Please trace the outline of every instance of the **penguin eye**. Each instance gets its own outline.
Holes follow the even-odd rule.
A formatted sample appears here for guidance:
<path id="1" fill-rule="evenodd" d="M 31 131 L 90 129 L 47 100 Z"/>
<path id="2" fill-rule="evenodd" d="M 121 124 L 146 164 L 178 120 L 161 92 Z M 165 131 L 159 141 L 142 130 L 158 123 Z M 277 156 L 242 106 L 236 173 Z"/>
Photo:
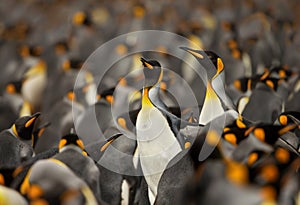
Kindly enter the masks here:
<path id="1" fill-rule="evenodd" d="M 287 163 L 288 162 L 290 158 L 290 154 L 287 150 L 282 148 L 278 148 L 275 152 L 275 156 L 276 160 L 283 164 Z"/>

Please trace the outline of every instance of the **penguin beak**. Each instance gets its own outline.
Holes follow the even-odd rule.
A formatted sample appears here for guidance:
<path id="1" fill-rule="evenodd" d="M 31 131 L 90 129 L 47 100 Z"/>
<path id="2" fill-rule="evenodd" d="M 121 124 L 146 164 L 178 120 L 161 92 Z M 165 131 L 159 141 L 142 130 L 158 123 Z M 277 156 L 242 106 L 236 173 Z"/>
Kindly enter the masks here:
<path id="1" fill-rule="evenodd" d="M 36 113 L 30 117 L 30 119 L 26 122 L 25 127 L 27 128 L 31 126 L 40 115 L 39 111 L 38 113 Z"/>
<path id="2" fill-rule="evenodd" d="M 107 140 L 104 145 L 101 146 L 100 150 L 101 152 L 105 151 L 110 144 L 122 135 L 124 134 L 119 133 L 117 134 L 116 134 L 112 136 L 108 139 Z"/>
<path id="3" fill-rule="evenodd" d="M 141 58 L 141 61 L 144 67 L 148 68 L 152 70 L 153 68 L 153 67 L 148 61 L 143 58 Z"/>
<path id="4" fill-rule="evenodd" d="M 204 59 L 204 56 L 197 51 L 190 48 L 184 47 L 178 47 L 181 49 L 185 51 L 186 51 L 191 54 L 197 58 L 202 59 Z"/>

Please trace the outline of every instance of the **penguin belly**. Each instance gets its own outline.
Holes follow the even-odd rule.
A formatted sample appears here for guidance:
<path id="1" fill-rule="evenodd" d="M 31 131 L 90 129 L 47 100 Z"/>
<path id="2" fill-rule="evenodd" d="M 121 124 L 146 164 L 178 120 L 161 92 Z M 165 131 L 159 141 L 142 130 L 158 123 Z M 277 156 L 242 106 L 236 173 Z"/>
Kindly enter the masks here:
<path id="1" fill-rule="evenodd" d="M 41 105 L 43 94 L 46 84 L 46 75 L 42 74 L 44 75 L 37 75 L 30 78 L 26 80 L 22 86 L 22 90 L 21 91 L 25 101 L 27 101 L 34 107 L 32 108 L 37 108 Z"/>
<path id="2" fill-rule="evenodd" d="M 180 145 L 176 139 L 166 119 L 158 109 L 153 106 L 144 106 L 138 115 L 137 120 L 137 139 L 138 149 L 140 161 L 144 176 L 150 190 L 149 195 L 149 199 L 154 202 L 155 198 L 157 194 L 157 189 L 159 181 L 162 175 L 168 164 L 181 150 Z"/>

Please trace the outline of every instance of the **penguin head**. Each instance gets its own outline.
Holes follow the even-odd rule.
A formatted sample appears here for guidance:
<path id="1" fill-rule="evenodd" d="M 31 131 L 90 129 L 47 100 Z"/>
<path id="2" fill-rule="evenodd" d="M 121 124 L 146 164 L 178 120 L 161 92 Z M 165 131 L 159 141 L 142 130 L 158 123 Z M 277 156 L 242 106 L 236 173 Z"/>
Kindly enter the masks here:
<path id="1" fill-rule="evenodd" d="M 212 79 L 218 76 L 224 69 L 224 65 L 222 59 L 217 54 L 212 51 L 204 51 L 207 56 L 211 61 L 214 65 L 215 66 L 214 75 L 212 78 Z"/>
<path id="2" fill-rule="evenodd" d="M 179 47 L 182 49 L 188 52 L 193 55 L 204 68 L 206 70 L 208 79 L 211 80 L 212 80 L 218 76 L 224 69 L 224 65 L 222 60 L 217 54 L 212 51 L 196 50 L 190 48 L 184 47 Z"/>
<path id="3" fill-rule="evenodd" d="M 32 139 L 32 136 L 34 125 L 37 119 L 40 115 L 40 113 L 36 113 L 30 116 L 24 116 L 16 120 L 12 127 L 12 130 L 15 135 L 19 138 L 24 140 L 28 140 Z"/>
<path id="4" fill-rule="evenodd" d="M 74 59 L 69 59 L 65 60 L 62 64 L 62 68 L 64 71 L 75 70 L 80 70 L 84 62 L 82 60 L 73 58 Z"/>
<path id="5" fill-rule="evenodd" d="M 62 55 L 66 53 L 68 50 L 69 52 L 69 46 L 67 41 L 59 41 L 55 43 L 54 48 L 56 55 Z"/>
<path id="6" fill-rule="evenodd" d="M 155 60 L 146 60 L 143 58 L 141 58 L 141 61 L 144 67 L 143 71 L 145 76 L 145 82 L 144 86 L 147 87 L 152 87 L 158 84 L 162 79 L 162 70 L 161 66 L 159 62 Z"/>
<path id="7" fill-rule="evenodd" d="M 79 147 L 83 152 L 84 150 L 84 143 L 79 139 L 78 135 L 71 133 L 72 134 L 68 134 L 62 137 L 59 143 L 59 146 L 58 147 L 61 152 L 62 148 L 67 147 L 65 146 L 73 145 Z"/>

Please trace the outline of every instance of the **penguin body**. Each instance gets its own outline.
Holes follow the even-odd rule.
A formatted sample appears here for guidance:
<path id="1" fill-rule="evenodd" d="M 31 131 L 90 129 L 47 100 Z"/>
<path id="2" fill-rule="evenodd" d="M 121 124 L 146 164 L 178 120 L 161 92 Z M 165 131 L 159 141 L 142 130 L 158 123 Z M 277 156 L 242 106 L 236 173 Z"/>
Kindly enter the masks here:
<path id="1" fill-rule="evenodd" d="M 148 191 L 150 203 L 153 204 L 156 196 L 159 181 L 163 172 L 170 160 L 182 150 L 181 147 L 166 118 L 158 108 L 154 106 L 149 98 L 149 93 L 152 87 L 154 87 L 162 80 L 162 72 L 160 65 L 157 61 L 146 61 L 145 59 L 141 59 L 145 68 L 144 67 L 145 81 L 145 85 L 143 90 L 142 107 L 137 117 L 136 126 L 137 143 L 138 149 L 138 154 L 143 174 L 148 185 Z"/>
<path id="2" fill-rule="evenodd" d="M 87 156 L 85 156 L 86 154 L 83 143 L 76 134 L 69 134 L 65 136 L 60 140 L 60 148 L 59 146 L 60 153 L 59 153 L 52 157 L 62 162 L 72 170 L 75 174 L 86 182 L 94 193 L 96 197 L 100 197 L 100 191 L 99 176 L 100 174 L 98 169 L 93 160 Z"/>
<path id="3" fill-rule="evenodd" d="M 92 205 L 97 204 L 96 199 L 87 184 L 81 179 L 74 174 L 66 165 L 59 161 L 54 159 L 49 159 L 45 160 L 40 160 L 33 165 L 29 170 L 23 182 L 20 187 L 20 192 L 28 198 L 30 202 L 41 201 L 45 201 L 51 204 L 62 204 L 66 203 L 71 200 L 75 203 L 79 203 L 80 204 L 84 203 Z"/>
<path id="4" fill-rule="evenodd" d="M 180 193 L 184 193 L 186 189 L 186 184 L 193 175 L 196 174 L 197 169 L 202 166 L 205 161 L 204 160 L 220 158 L 220 155 L 216 143 L 218 143 L 222 132 L 223 132 L 223 128 L 232 123 L 238 116 L 238 115 L 235 111 L 229 110 L 222 115 L 214 119 L 209 123 L 203 127 L 184 133 L 187 135 L 193 136 L 195 138 L 193 143 L 190 148 L 185 150 L 180 153 L 170 161 L 168 165 L 161 178 L 158 189 L 158 193 L 156 203 L 161 204 L 177 204 L 183 203 Z"/>
<path id="5" fill-rule="evenodd" d="M 9 168 L 18 166 L 20 163 L 29 159 L 33 156 L 34 152 L 32 147 L 28 141 L 32 140 L 32 136 L 33 128 L 35 121 L 38 117 L 39 113 L 34 114 L 36 115 L 29 116 L 25 116 L 17 119 L 10 129 L 5 130 L 0 133 L 0 139 L 1 143 L 0 144 L 1 148 L 0 150 L 1 154 L 0 163 L 2 168 Z"/>
<path id="6" fill-rule="evenodd" d="M 8 204 L 14 205 L 12 204 L 24 205 L 28 205 L 28 203 L 25 198 L 16 191 L 10 188 L 6 187 L 2 185 L 0 185 L 0 204 L 5 204 L 10 205 Z"/>
<path id="7" fill-rule="evenodd" d="M 225 93 L 223 81 L 220 75 L 224 68 L 223 62 L 219 56 L 213 52 L 209 51 L 196 50 L 184 47 L 179 47 L 193 55 L 204 68 L 207 74 L 206 93 L 203 104 L 201 112 L 199 118 L 199 124 L 206 124 L 213 119 L 223 114 L 226 109 L 234 107 L 230 101 Z"/>
<path id="8" fill-rule="evenodd" d="M 273 123 L 276 119 L 277 116 L 281 113 L 282 107 L 282 100 L 272 89 L 267 86 L 263 84 L 259 84 L 253 92 L 249 100 L 242 113 L 242 114 L 245 118 L 255 122 L 255 121 L 259 121 L 267 123 Z M 257 111 L 253 112 L 254 108 Z"/>
<path id="9" fill-rule="evenodd" d="M 0 132 L 0 141 L 1 143 L 0 148 L 1 146 L 0 153 L 1 154 L 0 163 L 2 168 L 7 167 L 14 167 L 18 166 L 21 162 L 25 161 L 32 157 L 34 152 L 33 151 L 32 147 L 26 143 L 18 139 L 8 131 L 7 130 Z"/>
<path id="10" fill-rule="evenodd" d="M 137 119 L 137 135 L 139 155 L 143 172 L 146 180 L 150 188 L 151 192 L 155 195 L 157 194 L 157 185 L 162 174 L 161 172 L 166 168 L 166 166 L 171 159 L 181 151 L 181 147 L 174 135 L 166 119 L 158 109 L 154 107 L 142 107 Z M 158 134 L 152 132 L 155 130 L 159 132 Z"/>

